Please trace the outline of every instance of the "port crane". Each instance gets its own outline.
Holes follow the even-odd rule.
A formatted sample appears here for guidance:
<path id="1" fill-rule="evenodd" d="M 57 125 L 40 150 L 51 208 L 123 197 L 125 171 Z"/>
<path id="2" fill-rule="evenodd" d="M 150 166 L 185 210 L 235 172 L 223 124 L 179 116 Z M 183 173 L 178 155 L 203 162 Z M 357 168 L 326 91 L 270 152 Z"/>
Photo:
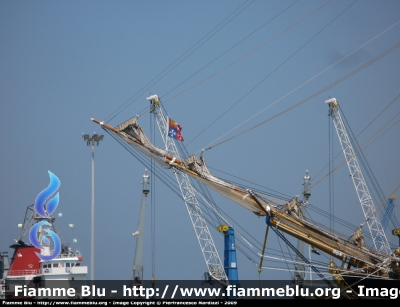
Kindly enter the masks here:
<path id="1" fill-rule="evenodd" d="M 196 196 L 195 189 L 192 185 L 188 175 L 175 169 L 174 173 L 182 195 L 182 197 L 185 203 L 194 229 L 210 275 L 214 279 L 224 285 L 230 284 L 228 278 L 215 246 L 206 222 L 204 218 Z M 168 136 L 168 130 L 169 128 L 168 121 L 161 108 L 161 101 L 157 95 L 152 95 L 152 96 L 145 98 L 151 102 L 150 112 L 154 115 L 156 121 L 163 141 L 165 146 L 165 151 L 176 159 L 180 160 L 180 154 L 174 140 Z"/>
<path id="2" fill-rule="evenodd" d="M 365 220 L 368 226 L 372 239 L 375 248 L 388 254 L 391 254 L 390 246 L 381 223 L 377 217 L 376 210 L 366 182 L 360 167 L 354 150 L 339 111 L 339 102 L 334 98 L 325 101 L 329 106 L 329 114 L 332 118 L 341 146 L 343 152 L 348 166 L 353 183 L 357 193 L 358 198 L 364 214 Z M 364 223 L 362 223 L 359 230 L 360 232 Z"/>

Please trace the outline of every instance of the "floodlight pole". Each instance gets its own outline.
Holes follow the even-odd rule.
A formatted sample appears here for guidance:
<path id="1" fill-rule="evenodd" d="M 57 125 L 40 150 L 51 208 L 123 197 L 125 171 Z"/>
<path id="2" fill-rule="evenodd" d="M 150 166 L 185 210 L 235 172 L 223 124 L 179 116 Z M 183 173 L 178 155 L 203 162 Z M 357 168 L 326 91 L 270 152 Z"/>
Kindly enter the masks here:
<path id="1" fill-rule="evenodd" d="M 91 212 L 91 268 L 90 273 L 91 271 L 90 278 L 93 282 L 94 280 L 94 142 L 92 141 L 92 189 L 92 193 Z"/>
<path id="2" fill-rule="evenodd" d="M 92 192 L 91 213 L 91 261 L 90 278 L 93 283 L 94 279 L 94 150 L 95 144 L 99 145 L 99 142 L 104 139 L 102 138 L 105 136 L 94 133 L 91 137 L 87 134 L 81 134 L 85 142 L 86 140 L 88 147 L 91 143 L 92 147 Z"/>

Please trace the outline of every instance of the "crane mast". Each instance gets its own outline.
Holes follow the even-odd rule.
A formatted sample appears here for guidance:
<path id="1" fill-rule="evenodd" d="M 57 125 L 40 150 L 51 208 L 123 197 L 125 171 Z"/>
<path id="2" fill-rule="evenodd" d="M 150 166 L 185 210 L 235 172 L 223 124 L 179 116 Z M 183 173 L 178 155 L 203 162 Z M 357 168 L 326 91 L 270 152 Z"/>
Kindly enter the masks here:
<path id="1" fill-rule="evenodd" d="M 134 261 L 133 270 L 132 281 L 134 286 L 138 286 L 142 285 L 143 281 L 143 248 L 144 234 L 145 216 L 146 202 L 146 198 L 150 190 L 147 188 L 149 176 L 145 170 L 143 177 L 143 186 L 141 202 L 138 230 L 131 235 L 136 236 L 136 244 Z"/>
<path id="2" fill-rule="evenodd" d="M 210 275 L 216 280 L 225 285 L 229 282 L 213 241 L 206 222 L 203 216 L 202 212 L 195 194 L 195 190 L 190 181 L 188 175 L 176 169 L 174 171 L 183 199 L 185 203 L 193 226 Z M 177 159 L 180 160 L 180 156 L 174 140 L 168 136 L 168 122 L 161 109 L 161 102 L 157 95 L 153 95 L 147 98 L 151 104 L 151 111 L 154 115 L 165 146 L 165 150 L 173 157 L 173 160 Z"/>
<path id="3" fill-rule="evenodd" d="M 368 226 L 372 239 L 375 248 L 388 254 L 392 253 L 382 225 L 377 217 L 377 213 L 365 180 L 359 165 L 347 132 L 338 109 L 338 101 L 334 98 L 325 101 L 329 106 L 329 114 L 332 118 L 341 146 L 343 152 L 348 166 L 353 183 L 355 188 L 364 214 L 365 220 Z"/>

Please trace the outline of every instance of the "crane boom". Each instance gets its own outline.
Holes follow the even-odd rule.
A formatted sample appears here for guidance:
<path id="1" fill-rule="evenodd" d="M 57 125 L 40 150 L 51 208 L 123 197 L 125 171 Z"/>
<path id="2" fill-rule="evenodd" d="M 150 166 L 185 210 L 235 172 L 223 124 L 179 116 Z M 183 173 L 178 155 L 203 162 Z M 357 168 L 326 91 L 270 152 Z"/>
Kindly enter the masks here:
<path id="1" fill-rule="evenodd" d="M 342 150 L 344 154 L 350 173 L 354 185 L 364 214 L 365 220 L 368 226 L 374 246 L 379 250 L 383 251 L 388 254 L 390 254 L 391 250 L 383 228 L 377 216 L 375 207 L 373 202 L 367 185 L 357 160 L 355 151 L 354 151 L 347 132 L 338 109 L 338 101 L 334 98 L 325 101 L 329 106 L 329 115 L 332 117 L 335 128 L 338 135 Z"/>
<path id="2" fill-rule="evenodd" d="M 225 285 L 229 283 L 228 279 L 214 243 L 195 194 L 195 190 L 190 181 L 188 175 L 175 169 L 174 173 L 180 189 L 183 199 L 185 203 L 193 226 L 210 275 L 216 280 Z M 154 115 L 160 132 L 165 146 L 165 151 L 170 154 L 176 159 L 180 160 L 180 156 L 174 140 L 168 136 L 168 122 L 161 109 L 160 100 L 156 94 L 147 98 L 151 104 L 151 111 Z"/>

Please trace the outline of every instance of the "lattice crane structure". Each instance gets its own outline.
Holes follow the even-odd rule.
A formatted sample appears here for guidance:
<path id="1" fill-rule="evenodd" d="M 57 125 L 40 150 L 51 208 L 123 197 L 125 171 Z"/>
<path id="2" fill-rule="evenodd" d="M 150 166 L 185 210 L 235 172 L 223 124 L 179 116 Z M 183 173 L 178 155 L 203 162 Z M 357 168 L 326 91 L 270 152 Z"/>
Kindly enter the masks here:
<path id="1" fill-rule="evenodd" d="M 343 152 L 348 166 L 353 183 L 359 199 L 370 234 L 375 248 L 388 254 L 391 254 L 391 249 L 383 228 L 377 216 L 377 212 L 375 207 L 366 182 L 360 167 L 354 150 L 344 124 L 339 111 L 339 102 L 334 98 L 325 101 L 329 106 L 329 114 L 332 118 L 341 146 Z"/>
<path id="2" fill-rule="evenodd" d="M 188 175 L 175 169 L 174 171 L 176 179 L 180 189 L 183 199 L 185 203 L 200 246 L 202 252 L 208 269 L 208 271 L 212 278 L 224 285 L 229 283 L 224 267 L 220 259 L 209 230 L 196 197 L 195 190 L 190 181 Z M 161 108 L 161 103 L 159 98 L 156 94 L 146 98 L 151 102 L 151 111 L 154 115 L 165 146 L 165 150 L 175 159 L 181 160 L 180 155 L 174 140 L 168 136 L 168 130 L 169 128 L 168 121 Z"/>

